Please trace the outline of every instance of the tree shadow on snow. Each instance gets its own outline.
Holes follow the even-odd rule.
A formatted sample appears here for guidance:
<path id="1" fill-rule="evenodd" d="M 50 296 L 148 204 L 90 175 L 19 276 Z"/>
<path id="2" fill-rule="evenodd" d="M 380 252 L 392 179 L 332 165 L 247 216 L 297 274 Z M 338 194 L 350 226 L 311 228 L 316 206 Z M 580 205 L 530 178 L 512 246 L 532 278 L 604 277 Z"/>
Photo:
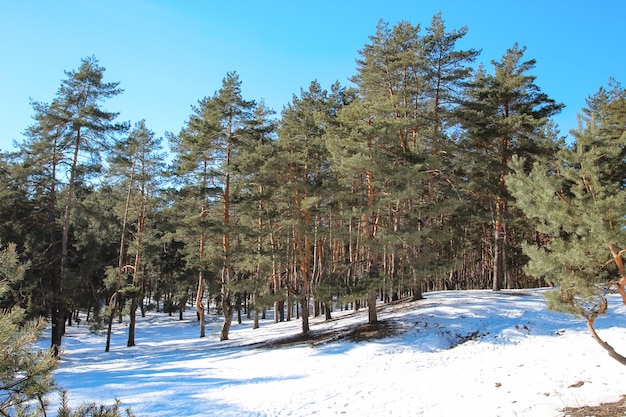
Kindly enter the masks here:
<path id="1" fill-rule="evenodd" d="M 339 341 L 360 342 L 372 340 L 382 339 L 402 333 L 402 329 L 396 326 L 391 321 L 380 321 L 373 324 L 368 323 L 354 326 L 346 329 L 320 330 L 311 331 L 306 334 L 298 334 L 269 341 L 257 346 L 261 348 L 273 348 L 290 346 L 307 345 L 312 347 L 316 347 Z"/>

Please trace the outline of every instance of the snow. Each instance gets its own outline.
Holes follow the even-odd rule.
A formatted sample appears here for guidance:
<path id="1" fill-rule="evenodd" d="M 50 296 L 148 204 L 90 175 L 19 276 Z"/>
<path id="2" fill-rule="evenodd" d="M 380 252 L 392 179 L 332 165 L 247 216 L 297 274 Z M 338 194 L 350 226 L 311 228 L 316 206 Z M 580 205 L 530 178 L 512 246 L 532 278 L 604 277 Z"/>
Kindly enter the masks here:
<path id="1" fill-rule="evenodd" d="M 626 368 L 615 361 L 592 339 L 583 322 L 568 315 L 547 311 L 544 296 L 546 289 L 492 292 L 488 291 L 449 291 L 426 293 L 424 300 L 380 306 L 379 320 L 399 331 L 382 339 L 355 342 L 342 337 L 351 327 L 367 323 L 367 311 L 333 311 L 333 320 L 327 322 L 321 317 L 310 319 L 312 335 L 330 332 L 325 340 L 305 343 L 270 346 L 265 343 L 300 334 L 301 322 L 297 319 L 275 324 L 270 315 L 254 330 L 250 319 L 233 324 L 229 341 L 218 341 L 222 318 L 211 313 L 207 318 L 207 337 L 199 339 L 199 325 L 191 308 L 183 320 L 154 312 L 144 318 L 138 317 L 135 347 L 126 348 L 127 323 L 115 324 L 110 353 L 104 353 L 105 336 L 90 334 L 86 325 L 68 327 L 63 343 L 63 357 L 54 377 L 60 387 L 68 390 L 71 405 L 76 406 L 94 401 L 110 404 L 115 397 L 138 416 L 432 416 L 563 416 L 562 408 L 617 401 L 626 391 L 622 386 L 626 373 Z M 620 353 L 626 353 L 626 309 L 616 296 L 609 296 L 609 314 L 596 321 L 598 333 Z"/>

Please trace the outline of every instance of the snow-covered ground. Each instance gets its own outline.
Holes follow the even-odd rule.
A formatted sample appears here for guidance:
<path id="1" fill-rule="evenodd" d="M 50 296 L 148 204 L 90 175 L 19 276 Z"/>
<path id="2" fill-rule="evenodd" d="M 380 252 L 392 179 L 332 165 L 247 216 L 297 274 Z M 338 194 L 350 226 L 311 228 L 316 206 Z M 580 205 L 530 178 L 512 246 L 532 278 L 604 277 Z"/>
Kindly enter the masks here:
<path id="1" fill-rule="evenodd" d="M 127 324 L 117 324 L 109 353 L 104 353 L 105 337 L 89 334 L 85 324 L 67 329 L 61 363 L 55 375 L 58 384 L 69 391 L 70 403 L 74 406 L 93 401 L 110 403 L 115 397 L 138 416 L 485 416 L 561 416 L 563 408 L 618 400 L 625 393 L 626 368 L 615 361 L 591 338 L 583 322 L 566 315 L 547 311 L 542 290 L 514 291 L 450 291 L 426 293 L 424 300 L 381 307 L 378 319 L 400 332 L 382 339 L 354 342 L 336 336 L 344 329 L 367 322 L 367 311 L 334 311 L 332 321 L 326 322 L 321 318 L 311 318 L 311 331 L 315 336 L 327 331 L 332 341 L 268 347 L 262 343 L 298 334 L 301 328 L 300 320 L 274 324 L 271 317 L 261 322 L 260 329 L 253 330 L 251 320 L 233 324 L 230 341 L 219 342 L 220 317 L 208 316 L 207 337 L 200 340 L 198 323 L 191 309 L 183 322 L 163 314 L 152 313 L 144 319 L 138 317 L 136 347 L 126 348 Z M 608 315 L 597 320 L 598 332 L 619 352 L 626 353 L 626 308 L 612 295 Z"/>

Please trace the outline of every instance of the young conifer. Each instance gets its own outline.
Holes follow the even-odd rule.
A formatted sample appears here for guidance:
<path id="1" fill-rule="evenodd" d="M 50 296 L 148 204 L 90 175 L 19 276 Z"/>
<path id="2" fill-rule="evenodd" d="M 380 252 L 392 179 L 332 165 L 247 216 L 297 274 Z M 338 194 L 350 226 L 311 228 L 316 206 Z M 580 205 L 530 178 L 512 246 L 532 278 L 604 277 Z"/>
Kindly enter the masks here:
<path id="1" fill-rule="evenodd" d="M 572 146 L 561 150 L 554 163 L 546 164 L 535 163 L 528 174 L 524 172 L 524 159 L 514 158 L 510 164 L 515 174 L 510 177 L 509 186 L 518 206 L 528 215 L 538 220 L 538 231 L 546 237 L 547 243 L 543 246 L 526 245 L 524 249 L 531 259 L 527 269 L 530 274 L 543 277 L 557 285 L 557 289 L 549 294 L 549 308 L 583 317 L 594 339 L 613 357 L 626 366 L 626 359 L 600 338 L 594 327 L 595 319 L 607 311 L 607 293 L 617 290 L 626 304 L 626 273 L 623 256 L 626 251 L 626 191 L 623 186 L 626 175 L 626 91 L 615 83 L 610 90 L 601 89 L 587 101 L 588 108 L 584 110 L 579 129 L 574 132 L 575 141 Z"/>

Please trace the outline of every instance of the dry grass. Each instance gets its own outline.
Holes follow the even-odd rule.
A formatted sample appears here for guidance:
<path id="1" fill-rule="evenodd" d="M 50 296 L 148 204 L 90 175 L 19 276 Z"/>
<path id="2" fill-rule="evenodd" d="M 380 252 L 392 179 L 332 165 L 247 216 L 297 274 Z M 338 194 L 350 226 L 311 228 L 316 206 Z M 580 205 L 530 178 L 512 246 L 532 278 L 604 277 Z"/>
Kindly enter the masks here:
<path id="1" fill-rule="evenodd" d="M 563 410 L 565 417 L 622 417 L 626 416 L 626 395 L 617 401 L 612 403 L 604 403 L 598 406 L 568 407 Z"/>

